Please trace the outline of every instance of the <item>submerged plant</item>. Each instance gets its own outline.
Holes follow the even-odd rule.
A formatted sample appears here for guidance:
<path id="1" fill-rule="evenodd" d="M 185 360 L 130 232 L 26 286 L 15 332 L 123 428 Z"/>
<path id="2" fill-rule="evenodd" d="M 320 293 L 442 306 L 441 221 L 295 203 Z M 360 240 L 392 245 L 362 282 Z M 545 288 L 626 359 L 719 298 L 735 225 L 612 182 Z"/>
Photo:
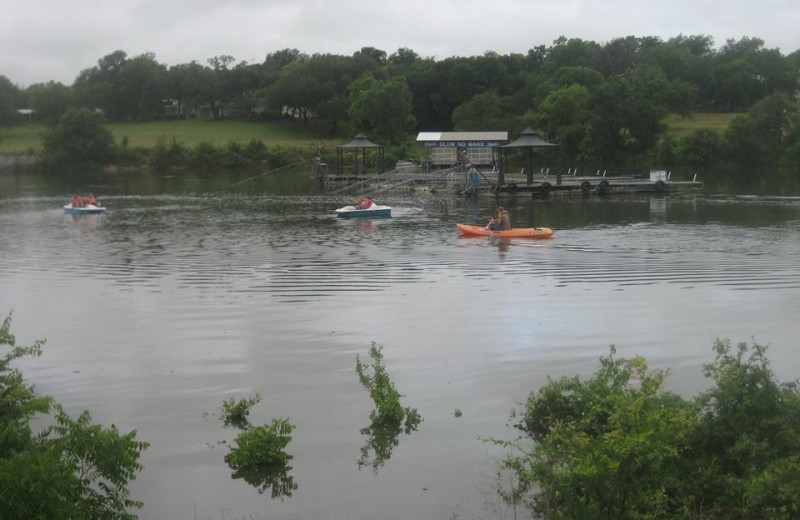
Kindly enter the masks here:
<path id="1" fill-rule="evenodd" d="M 223 423 L 225 427 L 232 426 L 241 429 L 247 429 L 251 427 L 248 419 L 251 407 L 263 400 L 261 394 L 257 393 L 250 398 L 237 401 L 232 397 L 223 403 L 221 409 Z"/>
<path id="2" fill-rule="evenodd" d="M 234 440 L 234 445 L 225 457 L 225 461 L 233 471 L 232 478 L 242 478 L 249 484 L 258 488 L 258 493 L 264 493 L 265 489 L 270 488 L 272 498 L 280 498 L 290 495 L 297 487 L 288 471 L 292 469 L 288 464 L 293 457 L 285 452 L 285 448 L 292 440 L 291 434 L 295 427 L 286 418 L 277 418 L 272 420 L 270 424 L 246 429 Z"/>
<path id="3" fill-rule="evenodd" d="M 422 418 L 416 409 L 408 407 L 404 408 L 400 402 L 401 395 L 396 389 L 383 364 L 382 347 L 378 346 L 373 341 L 369 351 L 371 363 L 362 362 L 358 355 L 356 359 L 356 369 L 361 383 L 368 390 L 376 408 L 370 413 L 370 425 L 362 429 L 361 434 L 369 436 L 364 446 L 361 450 L 361 456 L 358 461 L 359 467 L 370 464 L 375 471 L 390 458 L 393 448 L 399 444 L 398 437 L 401 432 L 408 434 L 416 430 Z M 370 463 L 370 456 L 371 451 L 375 455 Z"/>
<path id="4" fill-rule="evenodd" d="M 287 418 L 274 418 L 270 424 L 254 427 L 249 421 L 250 408 L 262 400 L 261 394 L 257 393 L 250 398 L 237 400 L 233 397 L 222 403 L 222 419 L 225 426 L 232 426 L 243 431 L 234 440 L 229 452 L 225 457 L 225 461 L 233 471 L 232 478 L 236 479 L 241 478 L 251 485 L 258 488 L 258 493 L 263 493 L 270 487 L 272 499 L 291 495 L 297 487 L 288 471 L 292 469 L 288 464 L 293 457 L 284 451 L 292 439 L 291 434 L 295 428 Z"/>

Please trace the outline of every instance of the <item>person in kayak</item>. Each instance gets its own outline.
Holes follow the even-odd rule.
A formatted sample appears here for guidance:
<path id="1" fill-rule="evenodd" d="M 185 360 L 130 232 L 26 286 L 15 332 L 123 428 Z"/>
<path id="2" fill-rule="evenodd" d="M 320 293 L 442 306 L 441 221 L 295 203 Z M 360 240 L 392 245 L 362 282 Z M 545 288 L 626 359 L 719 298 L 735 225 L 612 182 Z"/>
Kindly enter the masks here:
<path id="1" fill-rule="evenodd" d="M 500 230 L 510 230 L 511 228 L 510 218 L 507 211 L 501 206 L 497 209 L 497 215 L 488 222 L 487 229 L 497 231 Z"/>

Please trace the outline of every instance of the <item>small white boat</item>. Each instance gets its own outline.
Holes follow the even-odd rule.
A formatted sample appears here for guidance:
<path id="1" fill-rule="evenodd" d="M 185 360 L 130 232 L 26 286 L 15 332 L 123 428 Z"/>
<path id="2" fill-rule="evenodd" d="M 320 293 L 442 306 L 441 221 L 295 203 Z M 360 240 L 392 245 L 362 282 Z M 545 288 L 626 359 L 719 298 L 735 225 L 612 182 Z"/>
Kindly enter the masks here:
<path id="1" fill-rule="evenodd" d="M 71 202 L 63 207 L 65 213 L 74 215 L 87 214 L 97 214 L 104 213 L 106 208 L 101 206 L 97 206 L 93 204 L 86 204 L 85 206 L 74 208 Z"/>
<path id="2" fill-rule="evenodd" d="M 343 207 L 335 210 L 337 215 L 342 218 L 356 218 L 391 217 L 391 207 L 379 205 L 373 203 L 369 208 L 359 208 L 352 205 Z"/>

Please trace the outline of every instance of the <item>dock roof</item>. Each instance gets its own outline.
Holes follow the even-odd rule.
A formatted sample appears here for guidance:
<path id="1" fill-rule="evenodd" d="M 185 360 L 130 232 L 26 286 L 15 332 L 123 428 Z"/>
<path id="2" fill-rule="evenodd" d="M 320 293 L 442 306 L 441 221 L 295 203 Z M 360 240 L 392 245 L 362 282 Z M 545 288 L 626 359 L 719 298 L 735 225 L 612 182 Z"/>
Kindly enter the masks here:
<path id="1" fill-rule="evenodd" d="M 477 146 L 488 147 L 496 147 L 508 140 L 508 131 L 482 131 L 480 132 L 421 132 L 418 134 L 417 141 L 422 143 L 426 146 L 453 147 L 473 147 Z"/>

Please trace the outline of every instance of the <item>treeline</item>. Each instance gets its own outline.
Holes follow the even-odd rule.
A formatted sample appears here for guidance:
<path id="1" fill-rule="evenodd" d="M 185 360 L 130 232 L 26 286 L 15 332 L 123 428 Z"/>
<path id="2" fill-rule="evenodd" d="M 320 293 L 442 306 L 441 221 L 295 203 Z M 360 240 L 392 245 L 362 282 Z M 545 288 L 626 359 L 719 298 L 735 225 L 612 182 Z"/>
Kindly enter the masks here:
<path id="1" fill-rule="evenodd" d="M 261 64 L 238 62 L 231 56 L 214 56 L 205 65 L 194 62 L 167 67 L 149 53 L 130 58 L 122 50 L 111 53 L 78 75 L 71 87 L 55 82 L 33 85 L 23 90 L 0 76 L 0 123 L 11 123 L 19 107 L 33 108 L 36 120 L 53 125 L 69 107 L 99 109 L 112 121 L 142 121 L 174 117 L 297 119 L 307 124 L 310 118 L 325 121 L 333 134 L 364 132 L 372 140 L 393 147 L 390 157 L 409 151 L 417 130 L 509 130 L 513 136 L 528 125 L 559 145 L 558 153 L 563 164 L 611 167 L 629 163 L 707 165 L 720 162 L 800 169 L 800 116 L 796 108 L 800 74 L 800 50 L 785 56 L 777 49 L 768 49 L 758 37 L 729 40 L 717 50 L 711 37 L 696 35 L 668 39 L 628 36 L 605 43 L 560 37 L 549 46 L 539 46 L 522 53 L 447 58 L 437 61 L 402 47 L 392 54 L 367 46 L 350 56 L 327 54 L 306 55 L 294 48 L 269 53 Z M 742 112 L 724 136 L 704 130 L 677 141 L 664 138 L 664 119 L 670 112 L 687 115 L 698 112 Z"/>

